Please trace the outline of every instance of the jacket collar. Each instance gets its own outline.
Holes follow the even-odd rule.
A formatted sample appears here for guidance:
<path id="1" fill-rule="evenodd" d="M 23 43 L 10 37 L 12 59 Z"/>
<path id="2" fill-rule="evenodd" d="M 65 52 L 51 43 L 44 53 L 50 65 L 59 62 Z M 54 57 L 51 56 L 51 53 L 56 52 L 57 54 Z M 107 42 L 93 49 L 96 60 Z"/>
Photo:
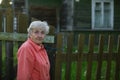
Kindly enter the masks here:
<path id="1" fill-rule="evenodd" d="M 32 39 L 28 38 L 28 42 L 38 51 L 42 49 L 44 49 L 44 45 L 43 44 L 39 45 L 32 41 Z"/>

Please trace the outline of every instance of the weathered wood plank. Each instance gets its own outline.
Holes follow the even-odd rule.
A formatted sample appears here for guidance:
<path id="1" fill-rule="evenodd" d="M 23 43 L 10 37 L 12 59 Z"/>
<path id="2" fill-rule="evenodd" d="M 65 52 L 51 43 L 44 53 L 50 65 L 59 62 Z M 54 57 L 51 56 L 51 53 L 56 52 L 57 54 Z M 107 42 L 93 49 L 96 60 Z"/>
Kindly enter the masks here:
<path id="1" fill-rule="evenodd" d="M 109 35 L 108 48 L 108 54 L 109 58 L 107 59 L 107 63 L 106 76 L 106 80 L 110 80 L 111 70 L 111 64 L 112 58 L 113 46 L 113 35 Z"/>
<path id="2" fill-rule="evenodd" d="M 99 42 L 98 49 L 99 47 L 98 52 L 98 62 L 97 69 L 96 80 L 100 80 L 101 78 L 101 72 L 102 66 L 103 56 L 104 44 L 104 38 L 105 40 L 104 35 L 101 34 L 99 38 Z"/>
<path id="3" fill-rule="evenodd" d="M 116 61 L 115 74 L 115 80 L 119 80 L 120 78 L 120 36 L 119 34 L 118 38 L 117 51 L 118 52 L 116 57 Z"/>
<path id="4" fill-rule="evenodd" d="M 25 41 L 27 38 L 27 34 L 21 33 L 10 33 L 0 32 L 0 40 L 14 41 Z M 46 43 L 54 43 L 56 41 L 54 39 L 55 37 L 51 35 L 47 35 L 44 40 L 43 42 Z"/>
<path id="5" fill-rule="evenodd" d="M 88 55 L 89 55 L 88 58 L 88 62 L 87 65 L 88 63 L 87 68 L 86 80 L 91 80 L 92 75 L 91 77 L 92 73 L 92 64 L 93 58 L 94 46 L 94 38 L 95 38 L 93 34 L 90 34 L 89 37 L 89 46 L 88 44 L 89 48 Z"/>
<path id="6" fill-rule="evenodd" d="M 6 43 L 5 47 L 6 59 L 6 70 L 5 68 L 6 72 L 5 79 L 8 80 L 13 80 L 14 78 L 14 74 L 13 67 L 14 67 L 13 64 L 13 41 L 5 41 L 5 45 Z M 9 9 L 6 11 L 7 16 L 6 14 L 6 30 L 4 31 L 12 33 L 13 31 L 13 13 L 11 12 L 13 12 L 11 8 L 7 8 Z M 13 74 L 11 74 L 12 72 Z"/>
<path id="7" fill-rule="evenodd" d="M 5 46 L 6 50 L 5 48 L 6 58 L 6 78 L 5 76 L 6 80 L 13 80 L 14 78 L 14 74 L 16 73 L 14 73 L 13 60 L 13 42 L 11 41 L 6 41 L 5 43 L 6 45 Z M 12 73 L 12 74 L 11 75 L 11 73 Z"/>
<path id="8" fill-rule="evenodd" d="M 28 16 L 25 14 L 18 14 L 18 18 L 17 22 L 18 20 L 18 25 L 17 29 L 18 33 L 27 33 L 27 28 L 29 27 L 28 23 L 29 25 L 28 21 L 29 22 Z"/>
<path id="9" fill-rule="evenodd" d="M 72 55 L 73 43 L 73 34 L 71 32 L 67 37 L 67 46 L 66 59 L 66 64 L 67 62 L 65 69 L 66 67 L 65 71 L 66 69 L 65 74 L 65 80 L 70 80 L 71 76 L 70 78 L 71 74 L 71 60 L 72 56 L 70 55 Z"/>
<path id="10" fill-rule="evenodd" d="M 57 37 L 57 48 L 56 57 L 55 70 L 55 80 L 61 80 L 61 73 L 62 63 L 64 63 L 60 60 L 64 59 L 59 55 L 62 55 L 62 49 L 61 51 L 63 41 L 62 38 L 63 35 L 62 34 L 58 34 Z"/>
<path id="11" fill-rule="evenodd" d="M 6 30 L 4 31 L 9 32 L 13 32 L 13 27 L 14 29 L 13 24 L 13 12 L 11 8 L 7 8 L 9 9 L 6 11 Z"/>
<path id="12" fill-rule="evenodd" d="M 80 80 L 81 78 L 82 66 L 83 52 L 84 43 L 85 37 L 83 34 L 80 34 L 78 40 L 78 55 L 76 59 L 77 59 L 77 69 L 76 76 L 76 80 Z M 72 57 L 73 59 L 73 56 Z"/>

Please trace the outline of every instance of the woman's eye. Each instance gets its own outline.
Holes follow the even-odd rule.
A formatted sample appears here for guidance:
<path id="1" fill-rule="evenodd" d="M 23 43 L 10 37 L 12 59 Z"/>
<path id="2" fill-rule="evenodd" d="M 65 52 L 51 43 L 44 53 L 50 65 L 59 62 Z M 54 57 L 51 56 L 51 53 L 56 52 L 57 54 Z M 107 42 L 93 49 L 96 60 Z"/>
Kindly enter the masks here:
<path id="1" fill-rule="evenodd" d="M 40 32 L 38 31 L 33 32 L 36 34 L 37 34 Z"/>
<path id="2" fill-rule="evenodd" d="M 45 32 L 43 31 L 36 31 L 33 33 L 38 34 L 45 34 Z"/>
<path id="3" fill-rule="evenodd" d="M 41 34 L 45 34 L 44 30 L 43 32 L 42 30 Z"/>

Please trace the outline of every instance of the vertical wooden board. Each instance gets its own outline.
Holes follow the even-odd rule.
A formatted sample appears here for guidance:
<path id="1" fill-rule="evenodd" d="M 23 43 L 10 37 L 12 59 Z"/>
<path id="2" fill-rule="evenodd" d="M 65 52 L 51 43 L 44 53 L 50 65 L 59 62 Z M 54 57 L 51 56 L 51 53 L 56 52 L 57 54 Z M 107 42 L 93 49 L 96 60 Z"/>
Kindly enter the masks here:
<path id="1" fill-rule="evenodd" d="M 102 33 L 99 37 L 99 41 L 98 50 L 98 62 L 97 69 L 96 80 L 100 80 L 101 78 L 101 74 L 102 64 L 103 59 L 102 55 L 103 57 L 104 44 L 105 38 L 104 40 L 104 35 Z"/>
<path id="2" fill-rule="evenodd" d="M 5 54 L 6 52 L 6 80 L 13 80 L 14 78 L 14 74 L 13 70 L 14 72 L 13 67 L 13 42 L 11 41 L 6 41 L 5 44 L 6 44 L 5 49 L 6 49 Z M 13 31 L 13 25 L 14 27 L 13 22 L 13 12 L 11 8 L 8 8 L 6 12 L 6 32 L 8 32 L 12 33 Z"/>
<path id="3" fill-rule="evenodd" d="M 94 36 L 95 35 L 91 34 L 89 36 L 89 45 L 88 58 L 88 62 L 87 69 L 86 80 L 91 80 L 92 70 L 92 61 L 94 50 Z"/>
<path id="4" fill-rule="evenodd" d="M 13 12 L 11 8 L 8 8 L 6 12 L 6 32 L 13 32 Z"/>
<path id="5" fill-rule="evenodd" d="M 106 76 L 106 80 L 110 80 L 111 70 L 111 63 L 112 59 L 113 47 L 113 35 L 109 35 L 108 46 L 108 52 L 107 61 L 107 65 Z"/>
<path id="6" fill-rule="evenodd" d="M 63 35 L 62 34 L 58 34 L 57 37 L 57 49 L 56 56 L 55 69 L 55 80 L 61 80 L 61 76 L 62 64 L 61 59 L 63 58 L 60 56 L 62 53 L 62 49 L 61 51 L 62 46 L 63 40 L 62 41 L 63 37 L 62 39 Z"/>
<path id="7" fill-rule="evenodd" d="M 66 57 L 67 55 L 66 60 L 66 67 L 65 71 L 66 69 L 65 74 L 65 80 L 70 80 L 71 74 L 71 61 L 72 55 L 71 57 L 73 50 L 72 52 L 73 48 L 73 33 L 69 33 L 67 37 L 67 48 Z"/>
<path id="8" fill-rule="evenodd" d="M 117 48 L 117 52 L 116 63 L 116 67 L 115 70 L 116 68 L 115 73 L 115 80 L 120 80 L 120 35 L 118 35 L 118 41 Z"/>
<path id="9" fill-rule="evenodd" d="M 27 31 L 28 26 L 29 28 L 28 17 L 28 16 L 24 14 L 18 14 L 18 32 L 21 33 L 26 33 Z"/>
<path id="10" fill-rule="evenodd" d="M 17 16 L 17 23 L 18 21 L 17 32 L 20 33 L 27 33 L 27 28 L 29 27 L 28 20 L 29 22 L 28 17 L 26 14 L 21 14 L 20 12 Z M 19 40 L 18 45 L 18 49 L 20 47 L 23 42 L 20 42 Z"/>
<path id="11" fill-rule="evenodd" d="M 13 42 L 9 41 L 6 41 L 5 44 L 6 44 L 5 47 L 6 51 L 5 49 L 6 55 L 6 80 L 14 80 L 14 75 L 13 62 Z"/>
<path id="12" fill-rule="evenodd" d="M 77 69 L 76 76 L 76 80 L 80 80 L 81 78 L 82 64 L 82 60 L 83 56 L 82 58 L 83 52 L 84 43 L 85 35 L 81 34 L 78 36 L 78 50 L 77 63 Z"/>

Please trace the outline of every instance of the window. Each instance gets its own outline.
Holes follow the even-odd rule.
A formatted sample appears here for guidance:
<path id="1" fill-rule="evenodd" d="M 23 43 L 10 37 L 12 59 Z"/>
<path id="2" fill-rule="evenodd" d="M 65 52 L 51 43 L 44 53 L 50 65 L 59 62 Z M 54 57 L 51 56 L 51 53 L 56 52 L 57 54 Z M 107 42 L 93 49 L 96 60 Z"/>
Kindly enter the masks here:
<path id="1" fill-rule="evenodd" d="M 92 21 L 92 29 L 113 29 L 113 0 L 92 0 L 92 19 L 91 17 Z"/>

